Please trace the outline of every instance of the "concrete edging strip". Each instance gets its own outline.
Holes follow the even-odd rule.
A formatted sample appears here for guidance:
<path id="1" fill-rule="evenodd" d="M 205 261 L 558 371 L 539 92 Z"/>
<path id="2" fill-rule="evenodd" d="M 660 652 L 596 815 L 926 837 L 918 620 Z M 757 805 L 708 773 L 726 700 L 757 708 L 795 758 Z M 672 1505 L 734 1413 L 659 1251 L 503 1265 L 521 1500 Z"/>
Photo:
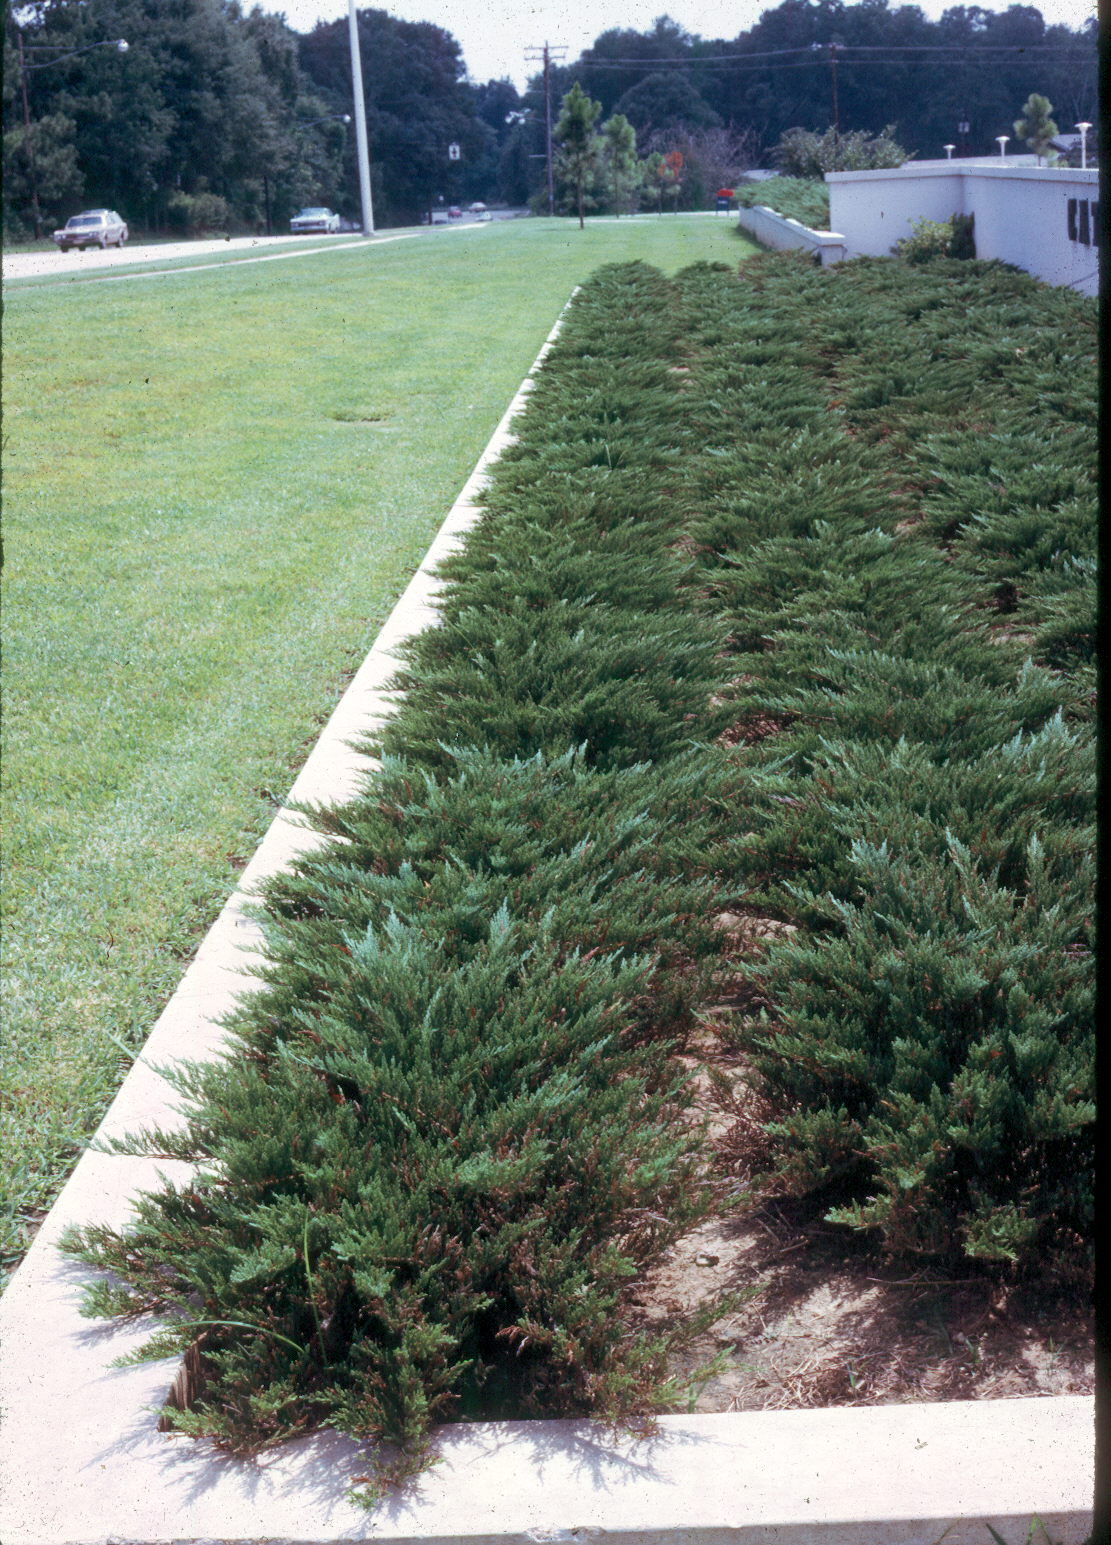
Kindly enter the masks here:
<path id="1" fill-rule="evenodd" d="M 772 1545 L 941 1545 L 990 1545 L 989 1522 L 1008 1545 L 1024 1541 L 1035 1514 L 1056 1545 L 1081 1545 L 1091 1527 L 1094 1402 L 1076 1397 L 665 1417 L 648 1440 L 617 1436 L 586 1421 L 463 1423 L 439 1429 L 434 1444 L 439 1463 L 369 1515 L 347 1495 L 361 1464 L 358 1444 L 333 1432 L 291 1442 L 253 1461 L 231 1459 L 209 1445 L 157 1432 L 154 1417 L 177 1373 L 174 1361 L 115 1369 L 113 1362 L 148 1339 L 151 1323 L 121 1326 L 82 1319 L 77 1308 L 86 1271 L 61 1257 L 55 1246 L 66 1226 L 94 1221 L 121 1226 L 138 1191 L 188 1171 L 182 1163 L 111 1155 L 89 1149 L 79 1162 L 0 1303 L 0 1403 L 5 1421 L 0 1458 L 0 1536 L 6 1545 L 325 1545 L 369 1539 L 384 1545 L 507 1545 L 616 1538 L 628 1545 Z M 286 810 L 277 816 L 132 1067 L 93 1141 L 174 1121 L 171 1091 L 157 1066 L 219 1055 L 223 1036 L 217 1022 L 247 984 L 257 929 L 249 912 L 252 889 L 318 839 Z M 313 803 L 348 797 L 373 763 L 350 745 L 389 713 L 395 648 L 435 619 L 436 566 L 481 515 L 476 499 L 560 325 L 558 321 L 440 531 L 327 724 L 291 790 L 290 801 Z"/>

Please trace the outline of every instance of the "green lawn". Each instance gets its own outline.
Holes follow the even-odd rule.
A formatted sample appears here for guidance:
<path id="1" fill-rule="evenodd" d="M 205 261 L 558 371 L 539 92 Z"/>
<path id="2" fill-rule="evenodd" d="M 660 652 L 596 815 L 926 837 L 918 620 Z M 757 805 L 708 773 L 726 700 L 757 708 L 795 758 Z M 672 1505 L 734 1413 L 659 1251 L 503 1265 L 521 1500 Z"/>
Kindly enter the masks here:
<path id="1" fill-rule="evenodd" d="M 670 273 L 699 258 L 735 262 L 753 251 L 729 221 L 684 216 L 587 223 L 529 220 L 297 258 L 130 281 L 38 280 L 6 287 L 4 398 L 5 465 L 4 1050 L 4 1259 L 13 1262 L 77 1156 L 338 697 L 438 527 L 574 285 L 602 263 L 640 257 Z"/>

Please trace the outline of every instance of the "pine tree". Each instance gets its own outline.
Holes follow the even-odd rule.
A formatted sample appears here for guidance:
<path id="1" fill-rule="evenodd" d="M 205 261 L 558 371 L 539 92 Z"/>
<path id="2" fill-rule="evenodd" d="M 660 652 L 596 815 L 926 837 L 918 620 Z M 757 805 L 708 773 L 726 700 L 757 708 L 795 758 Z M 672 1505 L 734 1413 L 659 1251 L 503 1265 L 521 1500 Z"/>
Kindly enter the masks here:
<path id="1" fill-rule="evenodd" d="M 1038 93 L 1031 93 L 1023 107 L 1023 117 L 1014 122 L 1015 134 L 1035 152 L 1039 165 L 1051 142 L 1058 132 L 1058 128 L 1051 116 L 1053 106 L 1046 97 Z"/>
<path id="2" fill-rule="evenodd" d="M 560 147 L 560 168 L 574 187 L 580 228 L 584 228 L 584 211 L 585 193 L 588 180 L 597 165 L 600 152 L 600 144 L 593 128 L 602 110 L 602 105 L 588 97 L 577 81 L 563 99 L 560 116 L 554 131 L 554 136 Z"/>
<path id="3" fill-rule="evenodd" d="M 636 168 L 636 131 L 623 114 L 615 114 L 602 125 L 605 167 L 612 197 L 612 205 L 615 215 L 619 216 L 624 206 L 627 210 Z"/>

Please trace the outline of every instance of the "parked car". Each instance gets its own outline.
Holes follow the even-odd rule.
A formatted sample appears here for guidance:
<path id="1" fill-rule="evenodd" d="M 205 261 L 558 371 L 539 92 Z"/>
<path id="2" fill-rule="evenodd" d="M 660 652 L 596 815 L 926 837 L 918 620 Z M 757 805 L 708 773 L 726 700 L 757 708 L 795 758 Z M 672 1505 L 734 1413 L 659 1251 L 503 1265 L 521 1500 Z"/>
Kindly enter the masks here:
<path id="1" fill-rule="evenodd" d="M 468 207 L 470 213 L 478 215 L 486 212 L 487 206 L 483 201 L 474 201 Z"/>
<path id="2" fill-rule="evenodd" d="M 306 207 L 290 220 L 291 234 L 319 233 L 337 233 L 340 228 L 340 216 L 326 207 Z"/>
<path id="3" fill-rule="evenodd" d="M 460 207 L 456 206 L 451 206 L 448 210 L 448 215 L 449 219 L 458 219 L 462 217 L 462 211 Z"/>
<path id="4" fill-rule="evenodd" d="M 128 227 L 119 214 L 112 210 L 104 209 L 86 210 L 71 217 L 63 228 L 53 232 L 52 238 L 61 251 L 98 245 L 103 250 L 111 244 L 121 249 L 129 235 Z"/>

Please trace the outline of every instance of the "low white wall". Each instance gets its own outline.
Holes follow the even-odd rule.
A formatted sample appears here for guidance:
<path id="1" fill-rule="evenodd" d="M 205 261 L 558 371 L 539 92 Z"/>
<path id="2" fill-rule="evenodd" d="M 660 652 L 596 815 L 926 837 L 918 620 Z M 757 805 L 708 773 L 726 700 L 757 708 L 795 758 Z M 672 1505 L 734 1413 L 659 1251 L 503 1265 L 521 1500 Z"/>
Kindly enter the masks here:
<path id="1" fill-rule="evenodd" d="M 827 174 L 832 223 L 844 236 L 848 256 L 887 255 L 897 241 L 911 234 L 912 222 L 920 217 L 943 222 L 955 213 L 974 216 L 977 257 L 1015 264 L 1051 284 L 1072 287 L 1090 296 L 1098 293 L 1099 258 L 1097 245 L 1098 170 L 1059 169 L 1027 165 L 944 162 L 910 163 L 898 169 Z"/>
<path id="2" fill-rule="evenodd" d="M 823 266 L 841 261 L 847 256 L 844 237 L 838 231 L 814 231 L 791 218 L 782 216 L 768 207 L 759 205 L 749 208 L 741 207 L 738 212 L 739 226 L 763 246 L 777 250 L 802 249 L 818 255 Z"/>

